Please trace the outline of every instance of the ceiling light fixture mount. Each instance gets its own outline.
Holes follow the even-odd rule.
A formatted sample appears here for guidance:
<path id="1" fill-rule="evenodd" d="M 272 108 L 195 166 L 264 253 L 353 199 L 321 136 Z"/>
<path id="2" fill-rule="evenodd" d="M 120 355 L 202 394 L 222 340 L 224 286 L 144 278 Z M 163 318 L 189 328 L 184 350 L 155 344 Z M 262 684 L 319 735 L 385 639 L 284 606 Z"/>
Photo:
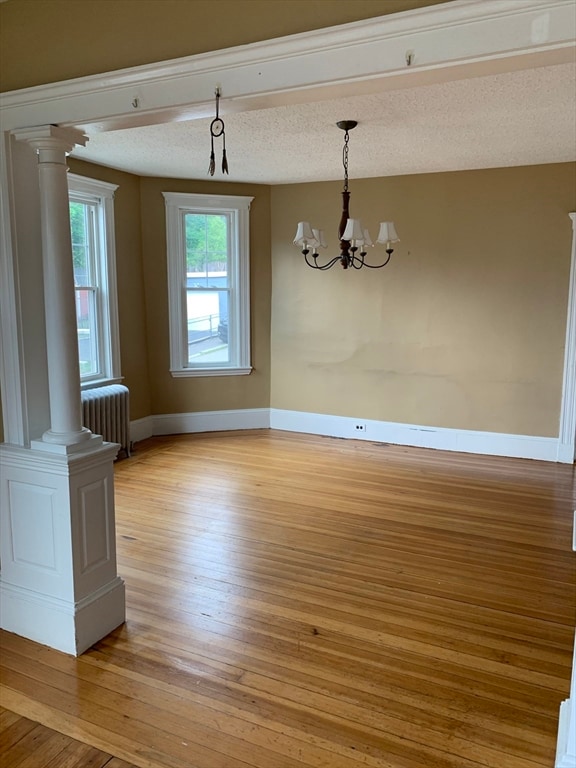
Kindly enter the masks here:
<path id="1" fill-rule="evenodd" d="M 392 243 L 399 241 L 393 222 L 381 222 L 377 243 L 386 245 L 387 258 L 380 264 L 370 264 L 365 261 L 367 254 L 366 248 L 374 245 L 367 229 L 364 229 L 359 219 L 350 219 L 349 214 L 349 206 L 350 196 L 348 178 L 349 133 L 358 125 L 357 121 L 345 120 L 336 123 L 337 127 L 344 131 L 343 159 L 344 183 L 342 194 L 342 212 L 338 232 L 341 253 L 324 264 L 318 263 L 318 247 L 326 247 L 323 230 L 312 228 L 309 222 L 303 221 L 298 223 L 294 244 L 299 246 L 308 266 L 315 269 L 327 270 L 339 262 L 344 269 L 352 268 L 357 269 L 364 267 L 378 269 L 387 265 L 393 252 Z"/>

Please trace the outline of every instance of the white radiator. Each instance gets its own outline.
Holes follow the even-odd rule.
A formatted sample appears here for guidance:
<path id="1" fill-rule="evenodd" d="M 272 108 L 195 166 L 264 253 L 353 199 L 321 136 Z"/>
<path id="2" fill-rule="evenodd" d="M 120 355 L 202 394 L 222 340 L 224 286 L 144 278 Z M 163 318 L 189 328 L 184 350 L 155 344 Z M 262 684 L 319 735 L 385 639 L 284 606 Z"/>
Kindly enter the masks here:
<path id="1" fill-rule="evenodd" d="M 83 417 L 83 425 L 89 429 L 95 434 L 102 436 L 105 441 L 120 444 L 121 448 L 125 453 L 126 457 L 130 457 L 130 427 L 129 404 L 129 389 L 123 385 L 118 384 L 83 390 L 81 394 Z"/>

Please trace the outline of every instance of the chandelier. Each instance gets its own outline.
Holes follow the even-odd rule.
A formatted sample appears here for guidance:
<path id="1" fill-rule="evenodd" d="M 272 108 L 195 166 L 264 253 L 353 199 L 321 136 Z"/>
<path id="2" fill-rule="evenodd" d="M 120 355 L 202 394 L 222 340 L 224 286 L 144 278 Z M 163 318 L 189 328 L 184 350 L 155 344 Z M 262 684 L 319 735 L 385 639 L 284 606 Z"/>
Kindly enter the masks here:
<path id="1" fill-rule="evenodd" d="M 382 263 L 370 264 L 366 262 L 367 248 L 374 245 L 367 229 L 364 229 L 359 219 L 349 218 L 349 207 L 350 193 L 348 189 L 348 155 L 349 133 L 357 125 L 357 121 L 339 121 L 336 125 L 345 132 L 343 151 L 344 183 L 342 195 L 342 213 L 338 233 L 340 244 L 340 254 L 323 264 L 318 262 L 318 247 L 326 248 L 323 230 L 312 228 L 309 222 L 299 222 L 293 243 L 299 246 L 309 267 L 321 270 L 329 269 L 338 262 L 346 269 L 350 268 L 359 269 L 366 267 L 373 269 L 382 268 L 389 263 L 393 250 L 391 244 L 399 241 L 393 222 L 381 222 L 377 243 L 386 245 L 386 257 Z"/>

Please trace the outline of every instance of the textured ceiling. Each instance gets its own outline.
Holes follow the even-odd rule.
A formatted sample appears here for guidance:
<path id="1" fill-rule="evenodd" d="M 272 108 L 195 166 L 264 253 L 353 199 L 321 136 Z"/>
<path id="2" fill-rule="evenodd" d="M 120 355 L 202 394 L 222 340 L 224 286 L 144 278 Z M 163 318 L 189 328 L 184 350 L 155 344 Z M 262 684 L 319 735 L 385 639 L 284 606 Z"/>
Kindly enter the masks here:
<path id="1" fill-rule="evenodd" d="M 572 161 L 576 159 L 576 66 L 565 64 L 490 76 L 318 102 L 227 114 L 225 98 L 221 103 L 221 115 L 225 121 L 230 176 L 223 177 L 218 167 L 221 144 L 217 139 L 217 171 L 213 179 L 273 184 L 342 179 L 341 153 L 343 134 L 334 124 L 342 119 L 359 121 L 350 138 L 349 178 L 359 178 Z M 202 179 L 207 178 L 210 148 L 209 119 L 194 120 L 93 134 L 85 148 L 77 147 L 72 156 L 142 175 Z"/>

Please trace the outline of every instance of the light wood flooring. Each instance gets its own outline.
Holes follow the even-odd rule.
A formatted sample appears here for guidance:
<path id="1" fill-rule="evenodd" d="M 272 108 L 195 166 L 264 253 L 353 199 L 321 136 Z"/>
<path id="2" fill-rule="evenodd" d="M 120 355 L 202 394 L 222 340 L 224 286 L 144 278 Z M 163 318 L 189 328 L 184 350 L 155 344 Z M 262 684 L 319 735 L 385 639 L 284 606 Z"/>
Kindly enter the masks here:
<path id="1" fill-rule="evenodd" d="M 35 722 L 0 707 L 0 752 L 2 768 L 75 768 L 136 768 L 134 766 L 81 742 L 77 741 Z"/>
<path id="2" fill-rule="evenodd" d="M 264 430 L 157 438 L 139 444 L 133 456 L 115 465 L 119 572 L 127 586 L 127 623 L 76 659 L 3 632 L 0 704 L 10 711 L 141 768 L 553 768 L 559 705 L 568 696 L 576 602 L 576 554 L 571 550 L 574 468 L 566 465 L 430 451 Z M 27 763 L 34 768 L 54 768 L 48 760 Z"/>

